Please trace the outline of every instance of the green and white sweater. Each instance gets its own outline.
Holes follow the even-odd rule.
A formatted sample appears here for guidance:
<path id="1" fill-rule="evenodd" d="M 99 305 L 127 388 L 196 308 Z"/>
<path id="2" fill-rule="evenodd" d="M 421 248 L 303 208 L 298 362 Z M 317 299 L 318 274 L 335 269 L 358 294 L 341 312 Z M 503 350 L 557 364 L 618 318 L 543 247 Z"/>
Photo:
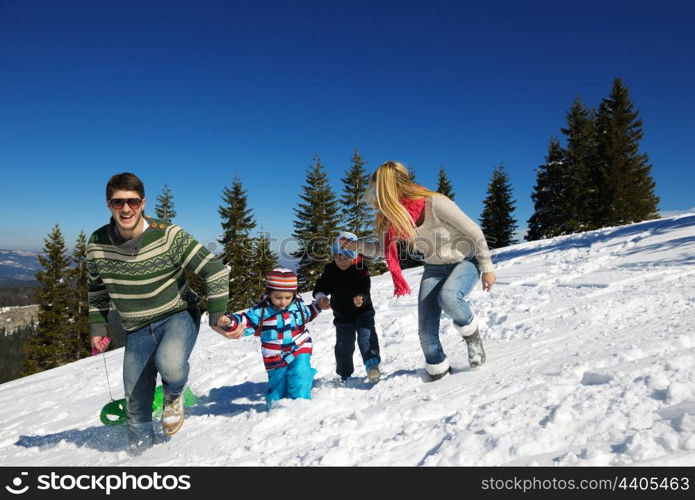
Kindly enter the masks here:
<path id="1" fill-rule="evenodd" d="M 87 256 L 89 315 L 92 336 L 105 336 L 109 310 L 112 306 L 118 312 L 125 332 L 131 332 L 170 315 L 197 305 L 199 296 L 189 287 L 183 271 L 191 271 L 205 281 L 208 295 L 208 308 L 211 327 L 225 311 L 228 299 L 229 269 L 203 245 L 198 242 L 179 226 L 163 221 L 147 218 L 147 229 L 139 236 L 130 240 L 123 240 L 118 233 L 113 220 L 93 233 L 88 241 Z"/>

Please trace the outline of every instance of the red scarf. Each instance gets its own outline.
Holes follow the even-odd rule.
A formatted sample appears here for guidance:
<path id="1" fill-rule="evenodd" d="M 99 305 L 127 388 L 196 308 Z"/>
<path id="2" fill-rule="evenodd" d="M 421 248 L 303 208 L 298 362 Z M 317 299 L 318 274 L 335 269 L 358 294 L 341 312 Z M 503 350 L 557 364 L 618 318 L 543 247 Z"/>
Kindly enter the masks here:
<path id="1" fill-rule="evenodd" d="M 398 251 L 396 241 L 399 236 L 396 232 L 394 226 L 390 223 L 385 239 L 385 258 L 387 267 L 391 273 L 394 286 L 394 295 L 398 297 L 404 295 L 411 293 L 410 287 L 403 276 L 398 256 Z M 420 216 L 425 205 L 425 198 L 415 200 L 406 198 L 402 198 L 400 202 L 410 215 L 415 225 Z"/>

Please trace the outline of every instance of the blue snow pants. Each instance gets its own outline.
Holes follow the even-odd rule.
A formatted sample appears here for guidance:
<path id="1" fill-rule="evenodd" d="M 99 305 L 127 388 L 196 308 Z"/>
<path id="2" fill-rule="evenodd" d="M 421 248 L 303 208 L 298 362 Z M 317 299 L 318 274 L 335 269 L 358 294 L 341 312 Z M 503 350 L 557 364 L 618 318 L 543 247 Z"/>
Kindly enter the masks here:
<path id="1" fill-rule="evenodd" d="M 310 366 L 311 354 L 305 353 L 297 356 L 286 366 L 267 371 L 269 387 L 266 396 L 266 405 L 269 410 L 275 401 L 283 398 L 298 399 L 311 399 L 311 391 L 314 377 L 318 371 Z"/>

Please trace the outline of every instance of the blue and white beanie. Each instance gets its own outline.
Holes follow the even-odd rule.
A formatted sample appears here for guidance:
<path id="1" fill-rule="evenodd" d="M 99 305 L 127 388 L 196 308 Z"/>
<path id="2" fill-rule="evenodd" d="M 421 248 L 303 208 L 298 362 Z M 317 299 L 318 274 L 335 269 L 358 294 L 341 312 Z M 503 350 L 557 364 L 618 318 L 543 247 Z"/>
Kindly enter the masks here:
<path id="1" fill-rule="evenodd" d="M 344 255 L 352 259 L 356 259 L 358 255 L 356 251 L 340 247 L 339 240 L 342 239 L 346 239 L 352 241 L 357 241 L 358 239 L 356 235 L 350 232 L 341 232 L 333 242 L 331 250 L 333 255 Z"/>

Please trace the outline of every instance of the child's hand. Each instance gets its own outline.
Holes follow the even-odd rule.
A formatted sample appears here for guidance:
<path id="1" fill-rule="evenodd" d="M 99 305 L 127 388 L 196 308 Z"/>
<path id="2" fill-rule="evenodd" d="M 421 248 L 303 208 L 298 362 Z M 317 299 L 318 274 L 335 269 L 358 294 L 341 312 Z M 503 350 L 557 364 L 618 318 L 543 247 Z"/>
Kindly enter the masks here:
<path id="1" fill-rule="evenodd" d="M 361 307 L 364 303 L 364 296 L 362 295 L 358 295 L 353 298 L 353 301 L 356 307 Z"/>
<path id="2" fill-rule="evenodd" d="M 243 335 L 244 331 L 244 326 L 241 324 L 239 324 L 236 329 L 228 331 L 218 326 L 212 327 L 214 331 L 229 339 L 238 339 Z"/>
<path id="3" fill-rule="evenodd" d="M 231 331 L 225 331 L 225 336 L 230 339 L 239 339 L 243 334 L 245 329 L 243 324 L 239 324 L 236 329 L 235 329 Z"/>
<path id="4" fill-rule="evenodd" d="M 216 332 L 229 339 L 236 339 L 240 338 L 243 334 L 245 328 L 243 324 L 239 323 L 235 329 L 229 330 L 224 330 L 233 322 L 230 318 L 224 315 L 219 318 L 217 322 L 217 326 L 213 328 Z"/>
<path id="5" fill-rule="evenodd" d="M 317 305 L 318 305 L 320 309 L 325 310 L 330 308 L 330 301 L 328 297 L 322 297 L 317 300 Z"/>

